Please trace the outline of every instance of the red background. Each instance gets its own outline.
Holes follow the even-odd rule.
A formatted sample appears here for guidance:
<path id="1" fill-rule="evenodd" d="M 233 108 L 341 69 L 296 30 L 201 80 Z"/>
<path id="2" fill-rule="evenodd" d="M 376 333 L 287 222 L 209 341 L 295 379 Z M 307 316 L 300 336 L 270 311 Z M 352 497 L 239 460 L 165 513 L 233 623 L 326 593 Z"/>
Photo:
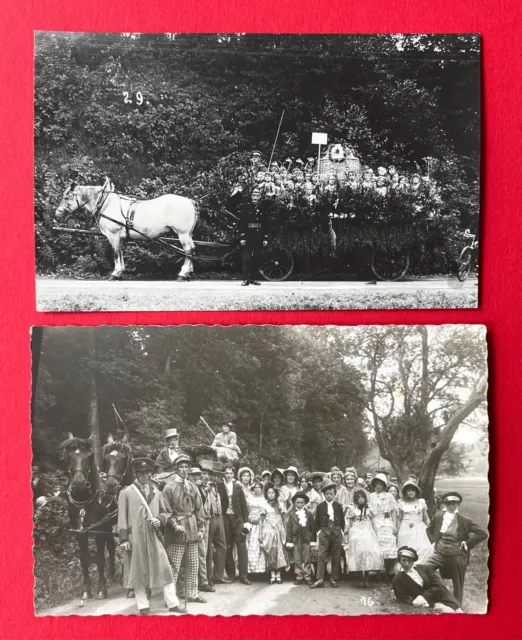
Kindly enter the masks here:
<path id="1" fill-rule="evenodd" d="M 0 351 L 0 405 L 3 422 L 0 473 L 1 510 L 0 533 L 0 638 L 185 638 L 314 638 L 502 638 L 522 638 L 522 610 L 520 594 L 522 510 L 519 506 L 522 457 L 520 426 L 522 404 L 518 381 L 522 350 L 519 314 L 522 310 L 519 277 L 522 233 L 519 221 L 522 196 L 519 151 L 522 139 L 522 3 L 518 0 L 416 0 L 365 0 L 356 3 L 339 0 L 257 0 L 251 3 L 228 0 L 161 2 L 78 0 L 17 0 L 3 5 L 1 18 L 0 81 L 0 201 L 1 205 L 0 268 Z M 30 369 L 29 330 L 31 325 L 233 323 L 379 324 L 390 323 L 445 323 L 484 323 L 488 328 L 490 355 L 491 514 L 490 611 L 486 616 L 384 616 L 306 618 L 269 616 L 242 618 L 173 617 L 37 618 L 33 614 L 31 537 L 30 458 Z M 481 305 L 479 310 L 449 311 L 331 312 L 219 312 L 48 314 L 35 312 L 33 200 L 33 33 L 35 29 L 85 31 L 375 33 L 386 32 L 481 33 L 483 50 L 483 166 Z"/>

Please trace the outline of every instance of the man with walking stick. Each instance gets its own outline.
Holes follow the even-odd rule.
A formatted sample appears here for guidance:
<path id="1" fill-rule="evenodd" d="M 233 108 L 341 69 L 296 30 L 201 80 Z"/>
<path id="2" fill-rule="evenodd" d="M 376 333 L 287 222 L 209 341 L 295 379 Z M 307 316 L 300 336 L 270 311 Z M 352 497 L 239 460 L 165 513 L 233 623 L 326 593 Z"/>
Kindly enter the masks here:
<path id="1" fill-rule="evenodd" d="M 203 539 L 204 531 L 204 522 L 201 516 L 201 497 L 198 489 L 187 477 L 190 470 L 190 457 L 182 453 L 173 461 L 176 472 L 172 479 L 163 490 L 163 495 L 167 516 L 165 535 L 166 551 L 171 564 L 174 581 L 176 584 L 183 559 L 185 559 L 185 585 L 186 601 L 196 603 L 206 603 L 205 599 L 198 594 L 198 571 L 199 561 L 198 544 Z"/>
<path id="2" fill-rule="evenodd" d="M 136 475 L 136 481 L 120 492 L 118 504 L 118 529 L 124 563 L 124 586 L 128 589 L 134 589 L 138 609 L 141 616 L 150 614 L 148 590 L 162 586 L 165 601 L 170 612 L 186 613 L 186 608 L 181 607 L 176 594 L 175 583 L 168 557 L 161 538 L 160 527 L 167 522 L 167 514 L 161 492 L 152 484 L 151 479 L 154 468 L 154 461 L 147 458 L 136 458 L 131 463 Z"/>

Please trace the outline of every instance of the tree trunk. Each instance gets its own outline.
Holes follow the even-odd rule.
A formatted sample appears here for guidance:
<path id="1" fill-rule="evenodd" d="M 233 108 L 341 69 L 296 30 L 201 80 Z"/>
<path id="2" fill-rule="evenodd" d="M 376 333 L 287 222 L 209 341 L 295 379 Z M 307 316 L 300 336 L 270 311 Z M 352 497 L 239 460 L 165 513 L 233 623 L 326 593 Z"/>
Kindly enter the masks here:
<path id="1" fill-rule="evenodd" d="M 98 468 L 101 468 L 101 444 L 99 420 L 99 412 L 96 379 L 96 343 L 94 330 L 91 326 L 88 330 L 89 369 L 89 406 L 88 423 L 90 434 L 93 440 L 95 462 Z"/>
<path id="2" fill-rule="evenodd" d="M 262 411 L 260 416 L 259 431 L 259 451 L 261 452 L 263 444 L 263 413 Z"/>
<path id="3" fill-rule="evenodd" d="M 423 492 L 423 496 L 428 505 L 428 511 L 433 507 L 433 490 L 436 474 L 442 455 L 447 451 L 456 432 L 459 426 L 480 404 L 486 400 L 487 380 L 487 376 L 483 375 L 470 395 L 468 400 L 455 411 L 442 430 L 438 444 L 434 447 L 426 457 L 421 467 L 419 481 L 420 487 Z"/>

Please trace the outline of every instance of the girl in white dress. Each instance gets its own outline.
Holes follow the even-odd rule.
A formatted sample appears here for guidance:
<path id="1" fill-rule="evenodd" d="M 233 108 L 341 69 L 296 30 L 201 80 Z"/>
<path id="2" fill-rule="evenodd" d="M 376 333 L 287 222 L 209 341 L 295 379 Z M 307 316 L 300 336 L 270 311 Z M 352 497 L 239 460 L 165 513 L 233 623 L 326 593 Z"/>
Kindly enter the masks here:
<path id="1" fill-rule="evenodd" d="M 399 548 L 403 546 L 408 546 L 415 549 L 419 557 L 417 563 L 423 564 L 432 553 L 433 549 L 426 533 L 426 529 L 430 521 L 428 515 L 426 502 L 421 496 L 422 493 L 420 487 L 414 482 L 410 480 L 403 485 L 401 492 L 403 497 L 398 504 L 399 509 L 398 516 L 398 531 L 397 544 Z"/>
<path id="2" fill-rule="evenodd" d="M 378 473 L 371 481 L 371 485 L 374 491 L 370 496 L 369 505 L 375 514 L 374 523 L 380 548 L 383 554 L 388 578 L 392 578 L 394 574 L 394 566 L 396 561 L 398 548 L 396 540 L 397 524 L 397 503 L 392 495 L 386 491 L 388 483 L 386 475 L 382 473 Z"/>
<path id="3" fill-rule="evenodd" d="M 368 587 L 368 577 L 384 568 L 384 558 L 377 537 L 373 522 L 374 514 L 368 503 L 367 494 L 363 489 L 355 490 L 353 497 L 354 503 L 348 507 L 346 517 L 348 528 L 347 537 L 349 542 L 344 545 L 348 572 L 360 572 L 362 579 L 362 587 Z"/>

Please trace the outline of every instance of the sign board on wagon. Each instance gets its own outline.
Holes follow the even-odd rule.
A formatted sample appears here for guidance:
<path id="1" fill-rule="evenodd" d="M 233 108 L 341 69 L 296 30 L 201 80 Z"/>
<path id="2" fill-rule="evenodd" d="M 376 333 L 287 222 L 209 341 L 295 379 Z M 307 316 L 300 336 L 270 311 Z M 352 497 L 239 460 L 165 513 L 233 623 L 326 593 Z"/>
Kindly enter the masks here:
<path id="1" fill-rule="evenodd" d="M 327 143 L 327 133 L 313 132 L 312 135 L 312 144 L 317 144 L 318 146 L 317 174 L 320 176 L 321 172 L 321 146 L 326 145 Z"/>
<path id="2" fill-rule="evenodd" d="M 326 145 L 327 143 L 327 133 L 323 133 L 313 132 L 312 135 L 312 144 L 322 145 Z"/>

